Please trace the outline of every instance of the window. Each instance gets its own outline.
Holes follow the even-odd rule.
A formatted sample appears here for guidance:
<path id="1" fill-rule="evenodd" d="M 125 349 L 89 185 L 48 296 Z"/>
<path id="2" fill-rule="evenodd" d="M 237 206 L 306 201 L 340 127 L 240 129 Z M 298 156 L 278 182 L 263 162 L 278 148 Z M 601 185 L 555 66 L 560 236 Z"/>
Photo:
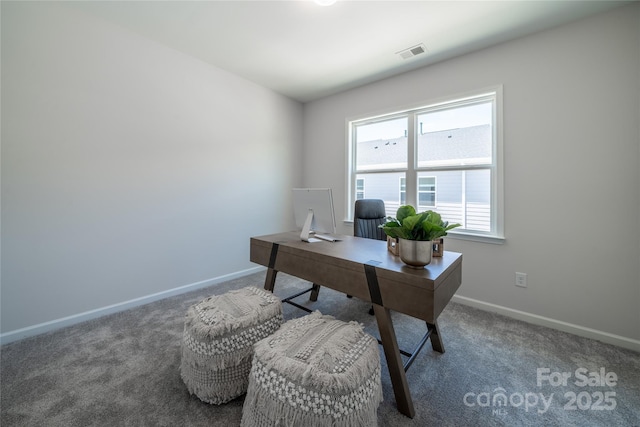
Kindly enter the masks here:
<path id="1" fill-rule="evenodd" d="M 501 88 L 389 114 L 349 122 L 350 136 L 349 145 L 350 155 L 348 192 L 351 210 L 355 200 L 364 197 L 364 179 L 367 183 L 367 197 L 384 199 L 388 215 L 394 216 L 399 205 L 412 204 L 418 211 L 435 210 L 448 222 L 463 224 L 449 234 L 493 242 L 502 241 L 502 180 L 500 128 Z"/>
<path id="2" fill-rule="evenodd" d="M 360 178 L 356 179 L 356 200 L 364 199 L 365 197 L 364 188 L 365 182 L 364 178 Z"/>
<path id="3" fill-rule="evenodd" d="M 436 177 L 432 176 L 426 176 L 422 177 L 418 177 L 418 210 L 421 211 L 435 208 L 436 192 L 436 187 L 435 183 Z"/>

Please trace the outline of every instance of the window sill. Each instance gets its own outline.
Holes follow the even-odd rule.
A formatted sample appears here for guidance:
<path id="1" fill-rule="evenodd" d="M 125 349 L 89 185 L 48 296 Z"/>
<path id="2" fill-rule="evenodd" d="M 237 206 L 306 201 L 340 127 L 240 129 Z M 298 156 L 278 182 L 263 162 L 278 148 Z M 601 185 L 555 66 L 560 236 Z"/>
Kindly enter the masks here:
<path id="1" fill-rule="evenodd" d="M 480 234 L 468 233 L 469 232 L 463 233 L 459 232 L 449 231 L 447 235 L 447 238 L 485 243 L 494 244 L 503 244 L 506 242 L 506 238 L 502 237 Z M 344 219 L 342 223 L 348 226 L 353 226 L 354 220 Z"/>
<path id="2" fill-rule="evenodd" d="M 448 231 L 447 238 L 462 240 L 473 241 L 482 243 L 497 244 L 504 244 L 506 240 L 504 237 L 494 236 L 481 234 L 465 233 L 460 232 Z"/>

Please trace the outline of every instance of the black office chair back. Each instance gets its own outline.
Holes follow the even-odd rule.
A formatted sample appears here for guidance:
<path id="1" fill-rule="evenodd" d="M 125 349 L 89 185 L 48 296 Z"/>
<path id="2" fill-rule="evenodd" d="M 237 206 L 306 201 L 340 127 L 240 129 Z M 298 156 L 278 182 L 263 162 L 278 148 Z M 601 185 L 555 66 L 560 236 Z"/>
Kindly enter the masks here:
<path id="1" fill-rule="evenodd" d="M 386 214 L 384 201 L 379 199 L 362 199 L 355 202 L 354 225 L 354 236 L 382 240 L 387 240 L 386 235 L 379 226 L 385 222 Z"/>

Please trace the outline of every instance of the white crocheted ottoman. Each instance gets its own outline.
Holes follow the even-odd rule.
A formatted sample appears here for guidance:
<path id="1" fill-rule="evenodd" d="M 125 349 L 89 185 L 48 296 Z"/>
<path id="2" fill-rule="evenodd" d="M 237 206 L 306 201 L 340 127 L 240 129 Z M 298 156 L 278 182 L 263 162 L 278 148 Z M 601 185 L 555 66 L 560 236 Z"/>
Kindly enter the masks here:
<path id="1" fill-rule="evenodd" d="M 230 401 L 246 392 L 253 353 L 253 345 L 277 330 L 283 322 L 281 301 L 269 292 L 253 287 L 248 287 L 243 289 L 231 291 L 225 294 L 208 298 L 189 308 L 185 318 L 180 371 L 182 378 L 190 393 L 207 403 L 220 404 Z"/>
<path id="2" fill-rule="evenodd" d="M 241 427 L 291 426 L 333 426 L 338 427 L 377 426 L 377 409 L 382 399 L 379 351 L 377 341 L 363 331 L 362 325 L 355 322 L 347 323 L 322 314 L 316 311 L 310 315 L 288 321 L 274 334 L 256 343 L 247 394 L 244 402 Z"/>

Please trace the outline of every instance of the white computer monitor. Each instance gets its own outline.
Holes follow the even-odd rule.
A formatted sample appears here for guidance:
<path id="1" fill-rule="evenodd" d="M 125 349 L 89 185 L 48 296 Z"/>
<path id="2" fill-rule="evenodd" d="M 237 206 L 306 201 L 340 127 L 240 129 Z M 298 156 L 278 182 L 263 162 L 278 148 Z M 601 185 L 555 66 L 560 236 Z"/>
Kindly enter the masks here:
<path id="1" fill-rule="evenodd" d="M 331 188 L 293 188 L 293 201 L 294 217 L 297 228 L 301 230 L 301 239 L 305 241 L 315 241 L 314 235 L 319 235 L 326 238 L 326 235 L 331 235 L 336 233 L 336 226 L 334 209 Z"/>

